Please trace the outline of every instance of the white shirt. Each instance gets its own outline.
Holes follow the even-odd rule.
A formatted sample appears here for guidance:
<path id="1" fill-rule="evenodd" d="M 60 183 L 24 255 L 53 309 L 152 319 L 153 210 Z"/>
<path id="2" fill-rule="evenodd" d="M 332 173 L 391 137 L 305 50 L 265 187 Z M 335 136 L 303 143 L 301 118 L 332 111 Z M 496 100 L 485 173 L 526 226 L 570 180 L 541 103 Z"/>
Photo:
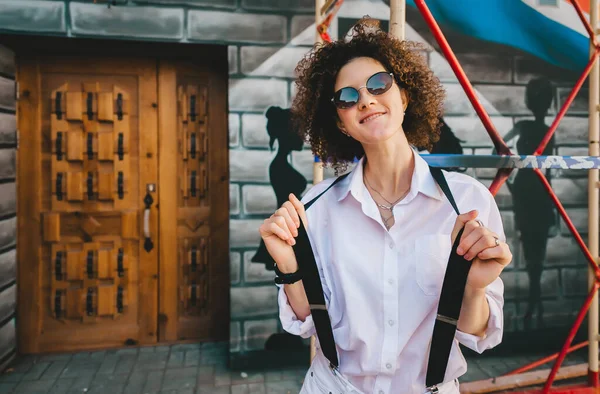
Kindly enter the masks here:
<path id="1" fill-rule="evenodd" d="M 430 173 L 427 163 L 414 150 L 415 165 L 410 192 L 394 209 L 395 223 L 388 233 L 384 226 L 377 206 L 363 183 L 363 158 L 349 176 L 331 189 L 307 210 L 308 233 L 320 274 L 340 362 L 339 369 L 356 387 L 367 393 L 423 393 L 431 338 L 445 270 L 452 247 L 451 234 L 457 215 Z M 458 342 L 480 353 L 501 343 L 503 327 L 503 283 L 499 278 L 486 288 L 486 295 L 491 311 L 485 336 L 479 337 L 458 331 L 451 351 L 444 382 L 454 380 L 466 372 L 466 362 L 459 348 Z M 478 218 L 504 241 L 505 237 L 499 211 L 492 195 L 480 182 L 462 173 L 444 172 L 461 214 L 477 208 Z M 279 294 L 280 319 L 286 332 L 307 338 L 316 333 L 311 315 L 303 322 L 297 318 L 289 304 L 284 289 L 280 285 Z M 314 186 L 303 198 L 304 204 L 326 189 L 335 179 L 330 178 Z"/>

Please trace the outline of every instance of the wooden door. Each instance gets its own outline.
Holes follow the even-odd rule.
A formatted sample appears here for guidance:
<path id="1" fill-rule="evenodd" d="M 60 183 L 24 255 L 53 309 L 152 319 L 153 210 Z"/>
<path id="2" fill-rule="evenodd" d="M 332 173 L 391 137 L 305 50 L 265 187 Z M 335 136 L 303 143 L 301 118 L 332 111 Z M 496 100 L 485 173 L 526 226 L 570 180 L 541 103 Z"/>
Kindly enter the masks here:
<path id="1" fill-rule="evenodd" d="M 156 62 L 131 58 L 113 59 L 98 57 L 49 57 L 32 55 L 18 57 L 18 126 L 21 134 L 18 161 L 19 349 L 24 353 L 107 347 L 153 343 L 157 341 L 158 289 L 158 223 L 156 187 L 158 182 L 157 107 L 157 79 Z"/>
<path id="2" fill-rule="evenodd" d="M 160 225 L 161 248 L 160 264 L 159 331 L 161 340 L 226 340 L 229 335 L 229 259 L 228 246 L 229 218 L 228 133 L 226 108 L 227 104 L 227 73 L 226 52 L 221 53 L 213 50 L 213 54 L 204 58 L 212 60 L 187 63 L 163 60 L 159 63 L 160 137 Z"/>

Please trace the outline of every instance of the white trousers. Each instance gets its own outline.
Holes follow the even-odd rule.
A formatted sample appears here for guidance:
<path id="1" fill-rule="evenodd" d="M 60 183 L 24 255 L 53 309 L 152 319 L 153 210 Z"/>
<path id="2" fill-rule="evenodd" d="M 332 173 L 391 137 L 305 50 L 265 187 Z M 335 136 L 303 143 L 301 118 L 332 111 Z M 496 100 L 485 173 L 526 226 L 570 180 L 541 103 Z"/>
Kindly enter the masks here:
<path id="1" fill-rule="evenodd" d="M 306 374 L 303 385 L 299 394 L 366 394 L 350 383 L 347 378 L 342 375 L 339 371 L 330 369 L 328 360 L 318 351 L 309 369 Z M 450 381 L 438 386 L 438 394 L 460 394 L 459 389 L 458 381 Z M 430 393 L 425 389 L 423 389 L 423 394 Z"/>

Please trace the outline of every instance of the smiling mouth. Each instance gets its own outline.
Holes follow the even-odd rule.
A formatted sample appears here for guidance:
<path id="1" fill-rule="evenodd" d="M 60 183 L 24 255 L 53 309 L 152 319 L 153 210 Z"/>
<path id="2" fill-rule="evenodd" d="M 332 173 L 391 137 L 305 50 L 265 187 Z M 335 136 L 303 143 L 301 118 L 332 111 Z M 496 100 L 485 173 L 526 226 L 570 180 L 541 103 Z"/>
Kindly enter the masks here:
<path id="1" fill-rule="evenodd" d="M 385 113 L 375 113 L 361 120 L 360 123 L 363 124 L 367 122 L 375 119 L 383 115 L 385 115 Z"/>

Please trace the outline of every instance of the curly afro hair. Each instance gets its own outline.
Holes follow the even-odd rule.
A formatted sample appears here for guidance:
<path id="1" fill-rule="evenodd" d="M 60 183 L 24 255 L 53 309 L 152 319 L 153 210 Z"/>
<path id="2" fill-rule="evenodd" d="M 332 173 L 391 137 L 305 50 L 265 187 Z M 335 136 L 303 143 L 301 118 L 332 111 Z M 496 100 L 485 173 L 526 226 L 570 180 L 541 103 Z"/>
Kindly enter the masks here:
<path id="1" fill-rule="evenodd" d="M 407 92 L 408 104 L 402 126 L 409 143 L 422 149 L 430 149 L 439 138 L 439 120 L 442 115 L 445 93 L 439 79 L 434 76 L 422 54 L 425 48 L 418 43 L 400 40 L 379 29 L 379 21 L 367 17 L 362 19 L 352 28 L 351 39 L 316 45 L 297 65 L 296 70 L 298 77 L 296 81 L 297 91 L 292 107 L 293 120 L 302 136 L 312 147 L 313 153 L 322 159 L 325 165 L 331 166 L 338 172 L 346 170 L 348 163 L 365 155 L 361 143 L 340 133 L 336 122 L 338 118 L 336 109 L 331 100 L 337 75 L 341 68 L 353 59 L 360 57 L 369 57 L 379 61 L 387 71 L 392 72 L 399 87 Z"/>

